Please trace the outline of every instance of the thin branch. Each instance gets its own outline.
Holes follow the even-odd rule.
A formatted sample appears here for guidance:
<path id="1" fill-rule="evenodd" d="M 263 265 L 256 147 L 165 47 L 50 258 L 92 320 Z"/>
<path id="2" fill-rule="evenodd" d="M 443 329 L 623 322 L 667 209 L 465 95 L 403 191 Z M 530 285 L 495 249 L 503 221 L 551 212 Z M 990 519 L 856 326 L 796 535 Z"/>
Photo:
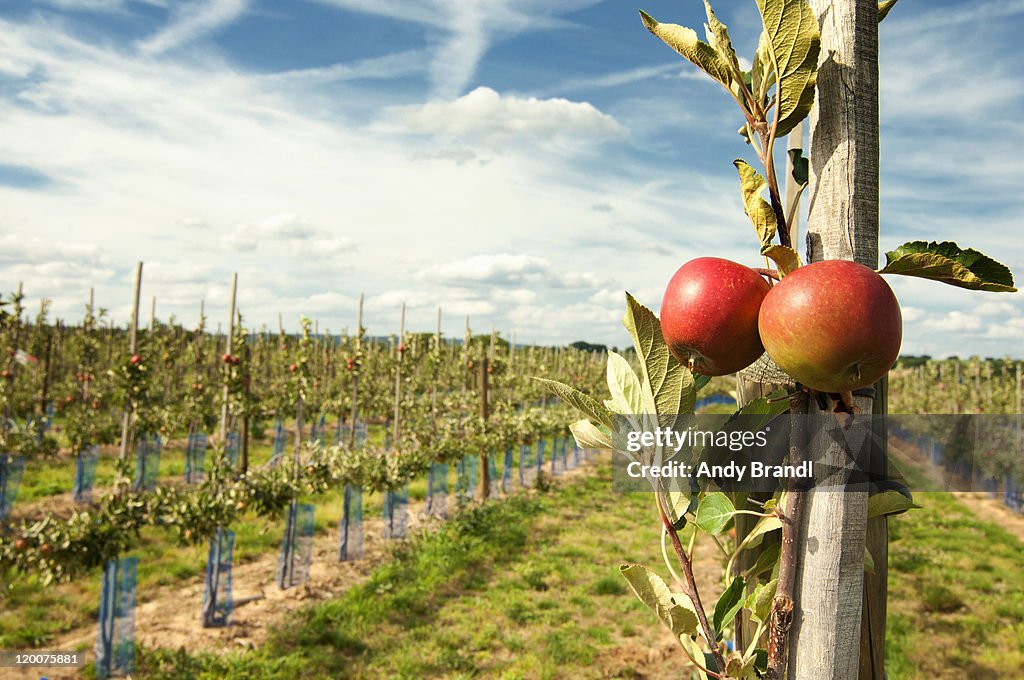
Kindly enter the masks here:
<path id="1" fill-rule="evenodd" d="M 782 543 L 780 557 L 780 567 L 776 593 L 769 618 L 768 664 L 765 676 L 768 680 L 782 680 L 787 664 L 789 631 L 792 624 L 795 605 L 793 594 L 796 569 L 798 540 L 805 495 L 804 490 L 797 488 L 795 480 L 789 491 L 783 515 Z M 809 396 L 802 390 L 791 399 L 790 463 L 795 464 L 801 462 L 805 454 L 805 420 Z"/>
<path id="2" fill-rule="evenodd" d="M 725 662 L 716 643 L 716 638 L 707 619 L 699 594 L 694 576 L 691 562 L 679 539 L 678 534 L 672 525 L 660 501 L 659 495 L 659 512 L 664 526 L 670 538 L 683 570 L 688 590 L 687 594 L 693 604 L 705 638 L 719 670 L 725 671 Z"/>

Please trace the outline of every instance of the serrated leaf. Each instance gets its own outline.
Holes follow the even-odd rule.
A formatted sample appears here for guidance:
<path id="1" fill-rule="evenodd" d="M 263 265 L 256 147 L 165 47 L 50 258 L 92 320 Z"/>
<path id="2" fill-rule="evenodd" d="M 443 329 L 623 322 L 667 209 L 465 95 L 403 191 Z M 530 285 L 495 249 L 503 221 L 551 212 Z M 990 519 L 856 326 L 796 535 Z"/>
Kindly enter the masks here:
<path id="1" fill-rule="evenodd" d="M 738 77 L 742 77 L 742 73 L 736 53 L 729 36 L 727 28 L 716 16 L 708 0 L 704 0 L 705 8 L 708 21 L 709 41 L 722 60 L 731 70 L 732 78 L 734 82 Z"/>
<path id="2" fill-rule="evenodd" d="M 583 419 L 571 424 L 570 429 L 579 447 L 586 449 L 612 449 L 612 441 L 610 436 L 596 427 L 593 423 L 588 420 Z"/>
<path id="3" fill-rule="evenodd" d="M 660 577 L 642 565 L 625 565 L 620 567 L 620 572 L 639 599 L 652 609 L 661 621 L 679 638 L 696 634 L 698 625 L 698 619 L 692 608 L 687 608 L 675 600 L 668 587 Z"/>
<path id="4" fill-rule="evenodd" d="M 899 0 L 883 0 L 878 3 L 878 22 L 881 23 L 887 16 L 890 11 L 897 2 Z"/>
<path id="5" fill-rule="evenodd" d="M 767 36 L 767 49 L 777 79 L 777 116 L 776 137 L 783 137 L 808 115 L 813 105 L 820 41 L 817 18 L 806 0 L 756 0 Z"/>
<path id="6" fill-rule="evenodd" d="M 674 24 L 660 23 L 641 9 L 640 14 L 645 27 L 654 35 L 659 38 L 669 46 L 724 86 L 729 89 L 732 79 L 732 75 L 729 66 L 712 46 L 700 40 L 695 31 L 689 28 Z"/>
<path id="7" fill-rule="evenodd" d="M 607 364 L 606 377 L 609 390 L 612 398 L 610 408 L 618 414 L 638 414 L 653 413 L 655 409 L 654 403 L 644 404 L 644 394 L 640 380 L 627 360 L 615 352 L 609 351 Z"/>
<path id="8" fill-rule="evenodd" d="M 728 496 L 721 492 L 712 492 L 700 500 L 696 513 L 695 524 L 702 530 L 711 535 L 717 535 L 723 531 L 727 523 L 735 514 L 736 510 Z"/>
<path id="9" fill-rule="evenodd" d="M 759 553 L 753 565 L 743 573 L 746 577 L 751 578 L 756 577 L 767 571 L 772 571 L 778 561 L 781 550 L 781 543 L 772 543 Z"/>
<path id="10" fill-rule="evenodd" d="M 771 244 L 762 247 L 761 254 L 771 259 L 775 262 L 779 272 L 784 277 L 801 266 L 799 254 L 793 249 L 789 247 L 776 244 Z"/>
<path id="11" fill-rule="evenodd" d="M 916 508 L 921 507 L 913 503 L 912 499 L 897 491 L 892 490 L 870 495 L 868 501 L 868 518 L 880 517 L 886 515 L 902 513 L 912 508 Z"/>
<path id="12" fill-rule="evenodd" d="M 547 379 L 534 377 L 533 379 L 541 384 L 556 396 L 575 408 L 590 419 L 607 426 L 612 426 L 612 413 L 609 409 L 592 397 L 577 389 L 559 382 Z"/>
<path id="13" fill-rule="evenodd" d="M 766 583 L 759 583 L 747 598 L 744 606 L 751 612 L 751 618 L 756 622 L 766 622 L 772 607 L 772 603 L 776 593 L 778 580 L 774 579 Z"/>
<path id="14" fill-rule="evenodd" d="M 776 215 L 769 202 L 764 199 L 762 195 L 767 186 L 765 179 L 742 159 L 738 159 L 733 162 L 739 173 L 745 212 L 752 223 L 763 247 L 770 244 L 776 233 L 778 224 Z"/>
<path id="15" fill-rule="evenodd" d="M 713 624 L 716 634 L 721 637 L 723 629 L 734 619 L 736 614 L 743 608 L 745 583 L 742 577 L 736 576 L 716 604 L 713 616 Z"/>
<path id="16" fill-rule="evenodd" d="M 789 160 L 792 166 L 792 170 L 791 174 L 795 182 L 799 185 L 806 185 L 809 181 L 809 159 L 804 156 L 802 149 L 798 148 L 788 149 Z"/>
<path id="17" fill-rule="evenodd" d="M 694 387 L 695 391 L 699 391 L 708 384 L 711 380 L 711 376 L 709 376 L 698 374 L 694 374 L 693 377 Z"/>
<path id="18" fill-rule="evenodd" d="M 622 322 L 630 333 L 640 362 L 642 381 L 641 386 L 653 401 L 660 425 L 667 427 L 674 427 L 679 415 L 693 413 L 696 400 L 693 376 L 689 369 L 678 362 L 670 353 L 661 333 L 660 322 L 656 315 L 633 298 L 630 294 L 626 293 L 627 308 Z"/>
<path id="19" fill-rule="evenodd" d="M 879 273 L 920 277 L 967 289 L 994 292 L 1016 292 L 1011 271 L 1004 265 L 973 249 L 961 249 L 956 243 L 915 241 L 904 244 L 886 254 L 886 265 Z"/>

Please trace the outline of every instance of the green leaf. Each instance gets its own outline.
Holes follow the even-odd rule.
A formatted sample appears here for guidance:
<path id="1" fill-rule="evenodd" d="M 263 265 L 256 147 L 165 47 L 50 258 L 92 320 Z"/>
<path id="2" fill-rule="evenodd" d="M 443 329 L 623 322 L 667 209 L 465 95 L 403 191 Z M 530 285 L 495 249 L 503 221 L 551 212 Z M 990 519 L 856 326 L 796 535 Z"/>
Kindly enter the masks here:
<path id="1" fill-rule="evenodd" d="M 809 160 L 803 156 L 803 150 L 798 148 L 788 149 L 788 153 L 792 166 L 792 170 L 791 174 L 795 182 L 799 185 L 806 185 L 809 181 Z"/>
<path id="2" fill-rule="evenodd" d="M 694 387 L 695 391 L 699 391 L 708 384 L 711 380 L 711 376 L 709 376 L 698 374 L 693 375 Z"/>
<path id="3" fill-rule="evenodd" d="M 881 23 L 886 17 L 898 0 L 883 0 L 878 3 L 878 22 Z"/>
<path id="4" fill-rule="evenodd" d="M 744 574 L 748 578 L 756 577 L 763 573 L 772 571 L 778 561 L 781 550 L 781 543 L 773 543 L 768 546 L 759 553 L 755 562 Z"/>
<path id="5" fill-rule="evenodd" d="M 659 619 L 679 638 L 696 634 L 699 621 L 692 607 L 688 608 L 675 599 L 667 586 L 661 578 L 642 565 L 625 565 L 620 567 L 620 572 L 639 599 L 656 613 Z"/>
<path id="6" fill-rule="evenodd" d="M 579 447 L 587 449 L 612 449 L 612 441 L 610 436 L 595 426 L 588 420 L 582 419 L 570 425 L 570 429 Z"/>
<path id="7" fill-rule="evenodd" d="M 575 408 L 590 419 L 607 426 L 612 426 L 612 412 L 597 400 L 577 389 L 559 382 L 547 379 L 534 377 L 533 379 L 541 384 L 556 396 Z"/>
<path id="8" fill-rule="evenodd" d="M 872 556 L 867 546 L 864 546 L 864 571 L 869 574 L 875 574 L 875 564 Z"/>
<path id="9" fill-rule="evenodd" d="M 742 79 L 742 73 L 736 53 L 729 36 L 727 28 L 722 22 L 718 20 L 708 0 L 704 0 L 708 24 L 708 38 L 711 45 L 725 64 L 731 69 L 732 80 Z"/>
<path id="10" fill-rule="evenodd" d="M 752 60 L 751 79 L 751 90 L 755 97 L 760 103 L 763 109 L 767 109 L 767 93 L 775 81 L 770 52 L 768 35 L 766 31 L 762 31 L 760 35 L 757 49 Z"/>
<path id="11" fill-rule="evenodd" d="M 879 272 L 885 274 L 897 274 L 931 279 L 963 288 L 993 292 L 1016 292 L 1011 271 L 1004 265 L 973 249 L 962 249 L 953 242 L 932 242 L 917 241 L 904 244 L 886 254 L 886 266 Z"/>
<path id="12" fill-rule="evenodd" d="M 799 254 L 792 248 L 776 244 L 772 244 L 762 247 L 761 254 L 773 260 L 776 264 L 780 273 L 783 277 L 789 274 L 793 271 L 801 266 Z"/>
<path id="13" fill-rule="evenodd" d="M 760 543 L 760 537 L 773 531 L 781 529 L 783 525 L 782 521 L 778 516 L 773 515 L 766 517 L 762 517 L 753 528 L 743 539 L 742 544 L 745 549 L 754 547 Z"/>
<path id="14" fill-rule="evenodd" d="M 652 399 L 662 426 L 674 427 L 679 414 L 693 414 L 696 398 L 693 376 L 689 369 L 678 362 L 670 353 L 661 333 L 660 322 L 655 314 L 636 301 L 630 294 L 626 293 L 627 309 L 622 322 L 633 338 L 635 349 L 640 360 L 642 387 L 647 395 Z"/>
<path id="15" fill-rule="evenodd" d="M 759 583 L 747 598 L 744 606 L 751 611 L 751 618 L 756 622 L 766 622 L 770 613 L 777 588 L 778 579 L 774 579 L 766 583 Z"/>
<path id="16" fill-rule="evenodd" d="M 767 670 L 768 654 L 767 650 L 760 648 L 754 650 L 755 668 L 763 674 Z"/>
<path id="17" fill-rule="evenodd" d="M 921 507 L 913 503 L 912 499 L 897 491 L 892 490 L 870 495 L 868 501 L 868 518 L 880 517 L 886 515 L 902 513 L 912 508 L 916 508 Z"/>
<path id="18" fill-rule="evenodd" d="M 716 604 L 713 616 L 713 624 L 716 634 L 721 638 L 722 631 L 734 618 L 743 607 L 745 582 L 742 577 L 736 576 Z"/>
<path id="19" fill-rule="evenodd" d="M 639 379 L 627 360 L 615 352 L 609 351 L 607 365 L 607 383 L 612 398 L 611 403 L 605 402 L 613 411 L 623 415 L 653 413 L 655 408 L 654 403 L 644 404 L 644 393 Z"/>
<path id="20" fill-rule="evenodd" d="M 699 40 L 696 32 L 689 28 L 674 24 L 660 23 L 641 9 L 640 14 L 645 27 L 654 35 L 659 38 L 685 58 L 690 61 L 728 89 L 729 89 L 733 79 L 730 67 L 712 46 Z"/>
<path id="21" fill-rule="evenodd" d="M 736 159 L 733 164 L 739 172 L 745 212 L 753 225 L 763 247 L 769 245 L 776 234 L 778 223 L 776 215 L 769 202 L 762 197 L 767 185 L 763 177 L 758 173 L 742 159 Z"/>
<path id="22" fill-rule="evenodd" d="M 820 41 L 817 18 L 806 0 L 757 0 L 767 38 L 767 50 L 777 81 L 777 116 L 776 137 L 783 137 L 808 115 L 813 105 Z"/>
<path id="23" fill-rule="evenodd" d="M 705 495 L 700 501 L 697 509 L 695 523 L 702 530 L 711 535 L 716 535 L 722 532 L 729 521 L 736 511 L 731 501 L 726 494 L 718 491 Z"/>

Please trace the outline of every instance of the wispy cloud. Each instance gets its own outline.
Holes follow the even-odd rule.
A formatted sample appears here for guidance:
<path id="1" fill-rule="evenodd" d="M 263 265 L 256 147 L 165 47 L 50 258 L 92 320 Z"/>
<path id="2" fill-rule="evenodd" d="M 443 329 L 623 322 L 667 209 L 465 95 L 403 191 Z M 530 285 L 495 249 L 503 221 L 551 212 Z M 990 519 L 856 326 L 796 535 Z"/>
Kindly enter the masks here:
<path id="1" fill-rule="evenodd" d="M 195 0 L 178 6 L 170 22 L 156 33 L 138 43 L 138 47 L 142 52 L 150 54 L 159 54 L 191 42 L 223 28 L 235 22 L 248 8 L 250 0 Z"/>

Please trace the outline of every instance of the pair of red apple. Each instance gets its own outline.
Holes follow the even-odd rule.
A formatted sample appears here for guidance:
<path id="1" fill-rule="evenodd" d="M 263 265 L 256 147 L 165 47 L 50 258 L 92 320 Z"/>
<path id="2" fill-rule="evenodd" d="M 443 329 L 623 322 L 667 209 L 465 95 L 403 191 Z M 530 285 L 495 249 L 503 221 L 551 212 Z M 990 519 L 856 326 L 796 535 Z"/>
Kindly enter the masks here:
<path id="1" fill-rule="evenodd" d="M 871 385 L 887 373 L 898 357 L 902 336 L 902 315 L 894 293 L 878 273 L 859 263 L 842 260 L 821 261 L 800 267 L 772 286 L 753 269 L 725 259 L 705 257 L 686 262 L 673 277 L 666 290 L 661 309 L 661 332 L 673 356 L 699 374 L 714 376 L 732 373 L 747 367 L 765 352 L 783 371 L 807 387 L 823 392 L 840 393 Z"/>

